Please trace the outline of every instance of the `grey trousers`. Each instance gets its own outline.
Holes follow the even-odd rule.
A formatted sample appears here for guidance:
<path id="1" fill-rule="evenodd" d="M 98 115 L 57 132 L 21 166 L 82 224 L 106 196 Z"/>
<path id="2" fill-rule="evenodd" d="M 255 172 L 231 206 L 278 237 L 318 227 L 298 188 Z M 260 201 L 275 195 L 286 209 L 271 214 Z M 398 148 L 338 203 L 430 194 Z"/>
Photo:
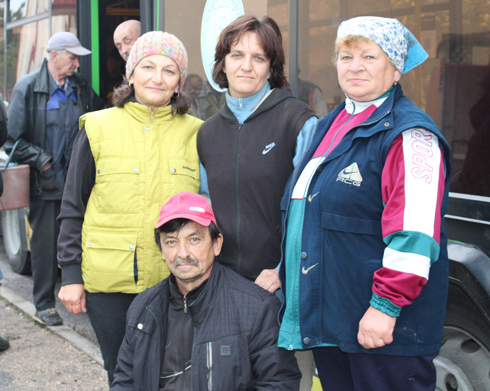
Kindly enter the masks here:
<path id="1" fill-rule="evenodd" d="M 29 222 L 32 229 L 32 233 L 30 243 L 33 284 L 33 300 L 37 311 L 41 311 L 46 309 L 55 307 L 55 299 L 54 290 L 58 275 L 57 252 L 57 241 L 59 233 L 59 226 L 56 219 L 60 212 L 61 200 L 48 201 L 31 199 L 29 210 Z"/>

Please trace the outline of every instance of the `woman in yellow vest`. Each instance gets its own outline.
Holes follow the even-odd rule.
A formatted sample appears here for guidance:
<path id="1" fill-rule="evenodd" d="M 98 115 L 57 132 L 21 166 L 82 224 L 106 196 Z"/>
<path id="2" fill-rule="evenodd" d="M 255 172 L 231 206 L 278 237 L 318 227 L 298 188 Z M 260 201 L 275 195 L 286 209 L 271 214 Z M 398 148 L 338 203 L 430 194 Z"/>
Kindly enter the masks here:
<path id="1" fill-rule="evenodd" d="M 155 242 L 153 228 L 156 224 L 160 207 L 173 195 L 181 191 L 198 192 L 200 186 L 199 163 L 196 147 L 196 134 L 203 121 L 186 114 L 191 102 L 181 92 L 187 69 L 187 55 L 183 44 L 173 35 L 165 32 L 149 32 L 140 37 L 133 46 L 126 65 L 126 82 L 114 91 L 113 103 L 115 107 L 85 115 L 80 118 L 80 131 L 75 141 L 59 218 L 61 231 L 58 242 L 58 261 L 62 271 L 62 285 L 58 298 L 71 313 L 87 312 L 99 342 L 106 369 L 111 383 L 116 363 L 117 354 L 125 332 L 126 312 L 135 295 L 168 276 L 169 272 Z"/>

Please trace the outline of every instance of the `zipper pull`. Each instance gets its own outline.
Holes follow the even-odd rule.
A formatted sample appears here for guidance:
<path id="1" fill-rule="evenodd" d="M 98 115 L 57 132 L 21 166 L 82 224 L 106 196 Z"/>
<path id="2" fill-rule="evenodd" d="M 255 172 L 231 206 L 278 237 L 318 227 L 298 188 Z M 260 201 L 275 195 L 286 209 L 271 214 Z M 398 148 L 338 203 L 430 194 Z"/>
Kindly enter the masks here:
<path id="1" fill-rule="evenodd" d="M 187 313 L 188 312 L 187 299 L 186 297 L 183 298 L 184 306 L 184 313 Z"/>
<path id="2" fill-rule="evenodd" d="M 213 383 L 212 374 L 213 363 L 212 360 L 212 342 L 208 342 L 207 345 L 207 384 L 208 382 L 207 387 L 208 391 L 212 390 L 212 381 Z"/>
<path id="3" fill-rule="evenodd" d="M 151 122 L 153 122 L 154 118 L 154 110 L 151 110 Z"/>

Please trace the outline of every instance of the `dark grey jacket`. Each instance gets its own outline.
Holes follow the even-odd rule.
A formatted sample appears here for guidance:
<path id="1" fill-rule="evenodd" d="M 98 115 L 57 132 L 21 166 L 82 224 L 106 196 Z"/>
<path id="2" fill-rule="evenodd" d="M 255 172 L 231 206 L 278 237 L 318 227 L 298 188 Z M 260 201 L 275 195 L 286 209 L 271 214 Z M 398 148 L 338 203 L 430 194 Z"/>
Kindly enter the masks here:
<path id="1" fill-rule="evenodd" d="M 41 169 L 52 159 L 45 151 L 46 129 L 46 108 L 50 97 L 49 90 L 49 78 L 47 64 L 45 59 L 40 69 L 30 74 L 21 77 L 15 86 L 11 97 L 8 112 L 9 116 L 8 131 L 8 140 L 5 146 L 5 151 L 9 154 L 16 139 L 23 138 L 13 156 L 13 161 L 31 166 L 31 195 L 39 195 L 42 191 L 40 176 Z M 81 75 L 74 73 L 69 79 L 71 83 L 77 86 L 78 104 L 83 113 L 98 110 L 105 107 L 105 103 L 93 90 Z"/>
<path id="2" fill-rule="evenodd" d="M 298 390 L 301 376 L 293 353 L 277 347 L 278 324 L 277 315 L 280 305 L 278 298 L 215 261 L 210 278 L 200 295 L 189 307 L 194 325 L 194 342 L 192 350 L 192 391 L 204 390 L 231 391 L 260 390 Z M 117 367 L 111 390 L 147 390 L 158 391 L 167 332 L 166 316 L 169 300 L 169 278 L 138 295 L 128 310 L 126 334 L 119 352 Z"/>

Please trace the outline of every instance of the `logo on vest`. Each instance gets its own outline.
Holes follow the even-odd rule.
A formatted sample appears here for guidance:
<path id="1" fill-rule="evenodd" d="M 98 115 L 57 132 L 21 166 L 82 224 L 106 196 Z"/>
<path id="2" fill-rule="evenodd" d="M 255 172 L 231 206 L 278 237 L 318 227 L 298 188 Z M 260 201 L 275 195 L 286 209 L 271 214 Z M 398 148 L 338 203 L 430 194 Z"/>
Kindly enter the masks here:
<path id="1" fill-rule="evenodd" d="M 307 268 L 306 269 L 303 265 L 302 272 L 302 273 L 306 275 L 307 274 L 309 274 L 307 273 L 318 265 L 320 264 L 318 263 L 316 264 L 315 264 Z"/>
<path id="2" fill-rule="evenodd" d="M 347 184 L 356 186 L 360 187 L 362 181 L 362 177 L 359 170 L 357 163 L 354 163 L 349 166 L 345 168 L 338 174 L 337 181 L 340 181 Z"/>
<path id="3" fill-rule="evenodd" d="M 314 194 L 310 194 L 308 197 L 308 201 L 311 203 L 314 198 L 320 193 L 318 192 Z"/>
<path id="4" fill-rule="evenodd" d="M 273 143 L 266 145 L 263 151 L 262 152 L 263 155 L 267 154 L 272 148 L 276 146 L 276 144 L 274 141 Z"/>

